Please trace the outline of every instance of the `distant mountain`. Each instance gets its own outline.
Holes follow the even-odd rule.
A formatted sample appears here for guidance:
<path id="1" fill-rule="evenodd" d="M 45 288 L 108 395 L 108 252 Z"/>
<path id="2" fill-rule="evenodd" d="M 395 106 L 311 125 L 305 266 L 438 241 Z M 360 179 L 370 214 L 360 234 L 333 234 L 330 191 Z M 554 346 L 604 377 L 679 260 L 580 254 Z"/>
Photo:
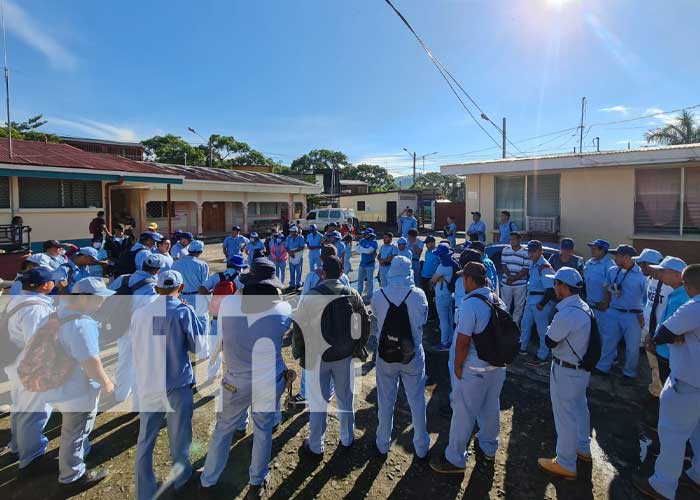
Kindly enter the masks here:
<path id="1" fill-rule="evenodd" d="M 394 177 L 394 181 L 400 189 L 410 189 L 413 183 L 413 177 L 411 176 L 401 176 L 397 177 Z"/>

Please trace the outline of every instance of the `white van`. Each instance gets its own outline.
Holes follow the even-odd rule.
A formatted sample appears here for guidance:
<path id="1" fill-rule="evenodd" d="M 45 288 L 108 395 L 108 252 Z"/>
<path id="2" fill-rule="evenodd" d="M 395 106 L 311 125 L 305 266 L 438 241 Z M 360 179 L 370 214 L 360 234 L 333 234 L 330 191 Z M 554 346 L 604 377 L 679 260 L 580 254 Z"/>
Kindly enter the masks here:
<path id="1" fill-rule="evenodd" d="M 310 224 L 315 224 L 321 232 L 324 227 L 332 222 L 340 223 L 341 224 L 345 222 L 350 218 L 355 218 L 354 210 L 345 208 L 326 208 L 322 209 L 316 209 L 308 212 L 305 220 L 304 229 L 308 228 Z"/>

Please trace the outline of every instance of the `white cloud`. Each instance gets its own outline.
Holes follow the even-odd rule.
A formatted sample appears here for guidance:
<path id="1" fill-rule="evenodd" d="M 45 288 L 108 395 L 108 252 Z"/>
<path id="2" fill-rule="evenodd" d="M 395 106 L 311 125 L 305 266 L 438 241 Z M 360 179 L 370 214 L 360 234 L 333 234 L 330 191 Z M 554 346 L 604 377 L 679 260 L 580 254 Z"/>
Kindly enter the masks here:
<path id="1" fill-rule="evenodd" d="M 631 109 L 632 108 L 622 105 L 616 105 L 610 107 L 602 108 L 598 111 L 605 112 L 613 112 L 620 113 L 624 115 L 628 114 Z"/>
<path id="2" fill-rule="evenodd" d="M 28 45 L 45 55 L 53 66 L 60 69 L 71 70 L 77 66 L 78 58 L 64 47 L 48 33 L 46 27 L 37 25 L 27 14 L 24 10 L 9 0 L 5 0 L 4 7 L 5 23 L 7 30 L 15 35 L 22 40 Z"/>
<path id="3" fill-rule="evenodd" d="M 47 117 L 48 127 L 56 126 L 71 130 L 76 131 L 91 138 L 130 142 L 134 142 L 138 141 L 137 133 L 131 129 L 93 120 L 82 118 L 84 119 L 70 120 L 53 117 Z"/>
<path id="4" fill-rule="evenodd" d="M 669 114 L 658 115 L 651 118 L 657 122 L 653 125 L 663 124 L 666 125 L 674 122 L 676 117 L 677 117 L 677 113 L 673 113 Z M 644 115 L 649 115 L 661 113 L 664 113 L 665 110 L 656 107 L 652 107 L 645 110 Z"/>

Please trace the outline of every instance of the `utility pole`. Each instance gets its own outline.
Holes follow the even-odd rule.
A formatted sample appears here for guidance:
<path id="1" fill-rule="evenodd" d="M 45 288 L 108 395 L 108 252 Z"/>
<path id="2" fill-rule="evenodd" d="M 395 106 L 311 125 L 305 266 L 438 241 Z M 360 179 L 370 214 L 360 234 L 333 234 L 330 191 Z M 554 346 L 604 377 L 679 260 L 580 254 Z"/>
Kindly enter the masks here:
<path id="1" fill-rule="evenodd" d="M 583 139 L 584 125 L 585 109 L 586 97 L 582 97 L 581 117 L 580 132 L 579 151 L 582 155 L 583 151 Z"/>
<path id="2" fill-rule="evenodd" d="M 600 152 L 600 139 L 599 137 L 595 137 L 594 139 L 594 143 L 596 146 L 596 151 L 599 152 Z"/>
<path id="3" fill-rule="evenodd" d="M 413 155 L 413 186 L 411 187 L 415 187 L 416 181 L 416 152 L 414 152 Z"/>
<path id="4" fill-rule="evenodd" d="M 191 127 L 187 127 L 188 131 L 192 133 L 197 136 L 208 145 L 208 151 L 209 168 L 212 168 L 212 149 L 211 142 L 204 139 L 195 129 Z"/>
<path id="5" fill-rule="evenodd" d="M 2 18 L 3 51 L 4 59 L 4 72 L 6 96 L 6 109 L 7 117 L 8 139 L 8 148 L 9 158 L 13 159 L 12 134 L 12 130 L 10 110 L 10 98 L 9 75 L 9 71 L 7 63 L 7 48 L 4 13 L 4 2 L 0 5 L 1 9 L 0 14 Z"/>
<path id="6" fill-rule="evenodd" d="M 507 138 L 506 131 L 506 119 L 507 118 L 503 117 L 502 122 L 502 158 L 506 159 L 506 142 Z"/>

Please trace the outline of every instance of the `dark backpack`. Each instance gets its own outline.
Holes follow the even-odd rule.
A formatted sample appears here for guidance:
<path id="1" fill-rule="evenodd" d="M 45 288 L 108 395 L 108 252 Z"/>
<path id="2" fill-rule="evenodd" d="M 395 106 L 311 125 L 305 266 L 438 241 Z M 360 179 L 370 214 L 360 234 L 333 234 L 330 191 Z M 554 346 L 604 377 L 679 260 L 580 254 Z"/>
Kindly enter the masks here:
<path id="1" fill-rule="evenodd" d="M 486 303 L 491 308 L 491 317 L 487 326 L 481 333 L 472 336 L 479 358 L 496 367 L 502 367 L 513 362 L 517 355 L 520 348 L 520 330 L 510 313 L 490 301 L 487 297 L 477 294 L 472 296 Z"/>
<path id="2" fill-rule="evenodd" d="M 602 343 L 596 319 L 592 312 L 588 312 L 579 307 L 575 307 L 589 314 L 591 323 L 589 341 L 587 349 L 583 357 L 581 357 L 576 353 L 567 339 L 565 339 L 571 350 L 579 361 L 581 367 L 590 372 L 596 366 L 600 359 L 602 348 Z"/>
<path id="3" fill-rule="evenodd" d="M 17 313 L 22 309 L 32 306 L 41 304 L 41 302 L 28 300 L 22 302 L 11 309 L 7 306 L 0 317 L 0 332 L 2 335 L 0 343 L 0 347 L 2 354 L 2 358 L 4 361 L 15 360 L 22 350 L 18 345 L 9 338 L 9 321 L 13 315 Z"/>
<path id="4" fill-rule="evenodd" d="M 59 330 L 62 325 L 80 317 L 80 315 L 73 315 L 59 319 L 58 314 L 53 313 L 35 334 L 27 345 L 25 354 L 16 369 L 21 383 L 27 391 L 37 393 L 45 392 L 62 386 L 72 374 L 78 362 L 67 354 L 59 339 Z"/>
<path id="5" fill-rule="evenodd" d="M 454 258 L 450 258 L 450 262 L 453 270 L 451 278 L 447 285 L 450 292 L 455 293 L 456 283 L 459 277 L 456 272 L 460 271 L 459 263 L 455 262 Z"/>
<path id="6" fill-rule="evenodd" d="M 108 326 L 111 335 L 105 335 L 105 338 L 120 337 L 129 329 L 131 321 L 132 311 L 132 300 L 117 298 L 116 296 L 131 296 L 138 290 L 146 286 L 157 283 L 155 277 L 151 278 L 146 278 L 138 282 L 131 286 L 128 283 L 132 275 L 128 274 L 121 277 L 122 281 L 120 287 L 116 289 L 116 293 L 114 298 L 109 298 L 106 300 L 96 316 L 99 321 Z"/>
<path id="7" fill-rule="evenodd" d="M 355 312 L 350 298 L 351 290 L 347 287 L 343 287 L 340 295 L 335 293 L 325 285 L 320 285 L 315 289 L 323 295 L 332 295 L 338 297 L 325 306 L 321 319 L 321 332 L 324 339 L 330 346 L 322 355 L 322 360 L 328 362 L 341 360 L 352 356 L 355 351 L 355 346 L 357 341 L 352 338 L 352 317 Z"/>
<path id="8" fill-rule="evenodd" d="M 379 339 L 378 348 L 378 354 L 381 359 L 388 363 L 398 363 L 407 364 L 415 357 L 415 348 L 406 301 L 412 292 L 412 288 L 399 305 L 394 305 L 386 296 L 383 290 L 380 290 L 389 306 L 382 328 Z"/>
<path id="9" fill-rule="evenodd" d="M 125 274 L 133 274 L 136 270 L 136 256 L 142 251 L 149 251 L 146 247 L 135 250 L 131 249 L 127 251 L 122 251 L 117 260 L 114 273 L 115 277 L 118 277 Z"/>

